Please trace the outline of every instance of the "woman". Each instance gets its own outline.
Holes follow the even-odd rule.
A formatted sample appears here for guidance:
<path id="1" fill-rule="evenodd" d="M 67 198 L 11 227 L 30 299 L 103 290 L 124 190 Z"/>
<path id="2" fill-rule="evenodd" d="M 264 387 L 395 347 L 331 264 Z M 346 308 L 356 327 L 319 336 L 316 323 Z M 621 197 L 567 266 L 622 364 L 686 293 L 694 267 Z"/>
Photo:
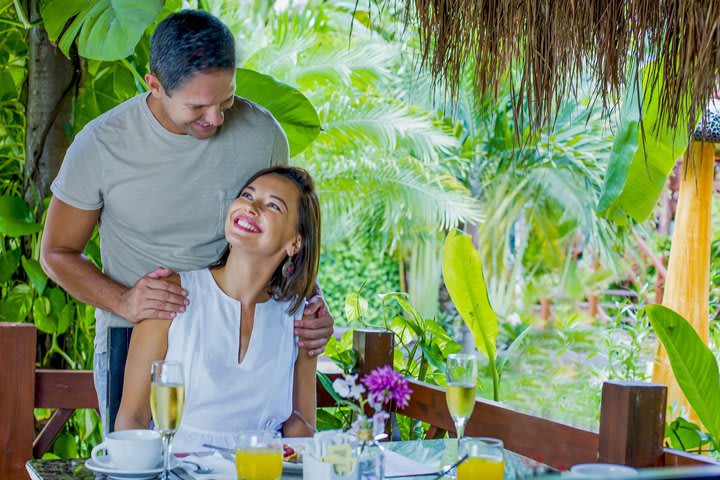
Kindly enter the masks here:
<path id="1" fill-rule="evenodd" d="M 122 400 L 115 425 L 116 429 L 147 428 L 150 422 L 150 372 L 152 361 L 162 359 L 183 361 L 185 380 L 185 409 L 180 427 L 175 436 L 173 449 L 180 452 L 201 450 L 203 442 L 232 447 L 238 432 L 245 430 L 282 429 L 284 436 L 309 436 L 314 432 L 292 410 L 296 410 L 314 426 L 316 409 L 315 386 L 316 359 L 297 349 L 294 340 L 293 322 L 302 315 L 303 302 L 314 290 L 319 260 L 320 238 L 320 208 L 312 180 L 305 170 L 282 166 L 263 170 L 250 179 L 230 206 L 226 217 L 225 230 L 228 247 L 219 261 L 207 269 L 179 274 L 173 278 L 189 291 L 190 301 L 188 309 L 173 320 L 144 321 L 135 326 L 128 354 Z"/>

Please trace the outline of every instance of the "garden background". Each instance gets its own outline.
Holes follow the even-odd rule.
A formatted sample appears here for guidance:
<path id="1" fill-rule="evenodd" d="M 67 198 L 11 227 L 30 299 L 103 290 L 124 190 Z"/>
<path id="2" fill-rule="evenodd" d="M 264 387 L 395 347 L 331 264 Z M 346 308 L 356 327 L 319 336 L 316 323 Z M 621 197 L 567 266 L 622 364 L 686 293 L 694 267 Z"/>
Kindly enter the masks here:
<path id="1" fill-rule="evenodd" d="M 123 11 L 129 1 L 0 1 L 0 300 L 0 321 L 33 322 L 39 330 L 38 367 L 92 369 L 93 308 L 75 301 L 46 277 L 39 265 L 39 243 L 49 187 L 71 138 L 90 120 L 146 89 L 142 78 L 148 67 L 149 39 L 155 26 L 165 15 L 184 7 L 205 9 L 220 17 L 235 33 L 239 49 L 238 94 L 264 105 L 276 115 L 290 137 L 292 163 L 307 168 L 318 182 L 324 219 L 320 282 L 337 327 L 380 326 L 395 330 L 399 340 L 395 368 L 407 375 L 442 385 L 444 356 L 474 342 L 452 304 L 441 279 L 442 247 L 447 232 L 458 227 L 472 234 L 482 259 L 491 303 L 499 318 L 498 353 L 499 399 L 519 410 L 597 429 L 601 382 L 610 379 L 649 380 L 656 340 L 648 323 L 637 310 L 661 300 L 664 263 L 669 250 L 679 171 L 669 180 L 649 221 L 612 223 L 597 214 L 616 137 L 628 115 L 622 108 L 604 114 L 594 101 L 592 80 L 579 78 L 576 95 L 563 99 L 551 127 L 537 129 L 513 116 L 513 73 L 487 98 L 479 98 L 472 86 L 472 65 L 464 75 L 455 104 L 447 103 L 443 89 L 421 67 L 418 30 L 399 5 L 345 0 L 296 2 L 149 0 L 143 4 L 140 21 Z M 46 456 L 83 457 L 100 439 L 98 418 L 92 410 L 77 411 Z M 713 216 L 710 326 L 712 351 L 718 356 L 717 292 L 720 281 L 720 213 Z M 678 434 L 669 437 L 674 447 L 714 449 L 715 440 L 680 419 L 676 410 L 670 417 Z M 345 369 L 353 367 L 349 334 L 329 343 L 326 353 Z M 344 411 L 328 410 L 318 416 L 322 429 L 343 423 Z M 493 398 L 492 373 L 485 367 L 479 381 L 481 395 Z M 400 419 L 397 431 L 405 437 L 422 435 L 422 427 Z M 96 235 L 85 254 L 99 265 L 99 247 Z M 36 426 L 39 430 L 52 412 L 36 410 Z M 106 28 L 112 19 L 121 26 L 119 31 Z M 42 22 L 51 42 L 35 27 Z M 54 44 L 68 56 L 57 56 Z"/>

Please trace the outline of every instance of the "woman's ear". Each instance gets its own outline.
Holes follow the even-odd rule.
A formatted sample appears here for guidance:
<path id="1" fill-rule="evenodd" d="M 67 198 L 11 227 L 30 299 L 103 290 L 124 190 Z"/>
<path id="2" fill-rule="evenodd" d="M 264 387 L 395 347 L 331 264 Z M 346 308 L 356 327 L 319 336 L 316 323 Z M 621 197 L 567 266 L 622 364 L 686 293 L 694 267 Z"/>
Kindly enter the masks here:
<path id="1" fill-rule="evenodd" d="M 303 241 L 301 236 L 297 234 L 297 236 L 288 247 L 285 253 L 289 256 L 293 256 L 300 252 L 302 248 Z"/>

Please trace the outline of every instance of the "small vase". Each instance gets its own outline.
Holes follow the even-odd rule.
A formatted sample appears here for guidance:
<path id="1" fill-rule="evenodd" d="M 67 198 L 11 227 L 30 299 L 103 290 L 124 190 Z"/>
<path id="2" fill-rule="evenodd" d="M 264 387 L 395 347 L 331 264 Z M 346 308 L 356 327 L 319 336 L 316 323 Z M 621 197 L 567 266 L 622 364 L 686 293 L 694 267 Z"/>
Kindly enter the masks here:
<path id="1" fill-rule="evenodd" d="M 372 429 L 362 429 L 357 432 L 358 444 L 358 453 L 357 451 L 360 480 L 384 480 L 384 464 L 385 458 L 384 449 L 374 437 Z"/>

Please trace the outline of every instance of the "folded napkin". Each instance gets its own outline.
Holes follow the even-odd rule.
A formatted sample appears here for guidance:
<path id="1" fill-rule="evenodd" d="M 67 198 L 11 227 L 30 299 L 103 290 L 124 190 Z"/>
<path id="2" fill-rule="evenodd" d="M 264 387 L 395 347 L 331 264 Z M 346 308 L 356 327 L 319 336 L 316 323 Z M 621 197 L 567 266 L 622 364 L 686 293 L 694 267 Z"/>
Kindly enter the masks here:
<path id="1" fill-rule="evenodd" d="M 410 476 L 430 475 L 438 472 L 439 468 L 426 465 L 398 453 L 385 449 L 385 477 L 388 478 Z"/>
<path id="2" fill-rule="evenodd" d="M 192 454 L 181 458 L 179 467 L 183 469 L 190 477 L 196 480 L 237 480 L 237 474 L 234 462 L 222 456 L 218 451 L 210 455 L 204 455 L 200 456 Z M 186 460 L 195 463 L 204 468 L 213 468 L 213 473 L 201 474 L 195 472 L 195 466 L 182 462 Z"/>

